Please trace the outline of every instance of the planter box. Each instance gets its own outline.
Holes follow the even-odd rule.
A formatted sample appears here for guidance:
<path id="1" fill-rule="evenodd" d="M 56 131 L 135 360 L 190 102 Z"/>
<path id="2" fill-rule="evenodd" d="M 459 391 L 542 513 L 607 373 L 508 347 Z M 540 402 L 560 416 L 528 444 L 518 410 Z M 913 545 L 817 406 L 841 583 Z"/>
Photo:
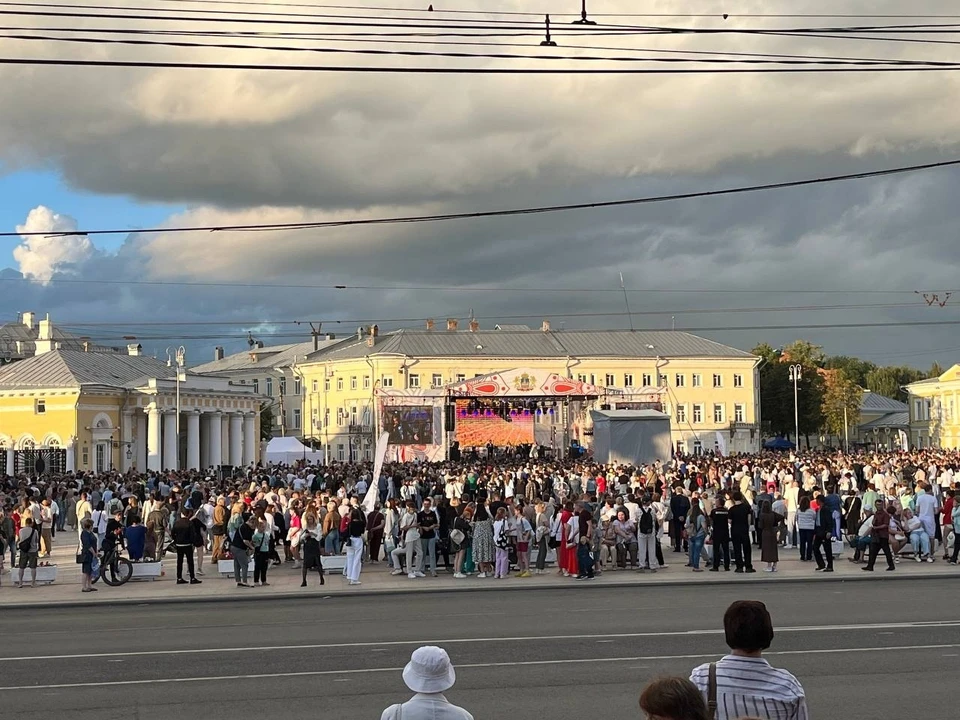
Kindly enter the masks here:
<path id="1" fill-rule="evenodd" d="M 36 583 L 50 584 L 56 581 L 57 575 L 57 565 L 41 567 L 36 568 Z M 14 567 L 11 571 L 11 577 L 14 584 L 19 584 L 19 569 Z M 28 567 L 24 572 L 23 580 L 25 584 L 31 582 L 31 571 Z"/>
<path id="2" fill-rule="evenodd" d="M 132 564 L 133 569 L 132 580 L 147 580 L 151 581 L 159 578 L 163 575 L 162 563 L 158 562 L 141 562 Z"/>
<path id="3" fill-rule="evenodd" d="M 334 571 L 342 571 L 346 565 L 346 555 L 334 555 L 330 556 L 324 556 L 320 558 L 325 572 Z"/>
<path id="4" fill-rule="evenodd" d="M 224 577 L 234 577 L 234 562 L 231 558 L 230 560 L 218 560 L 217 567 L 218 572 Z M 251 580 L 254 572 L 254 562 L 251 560 L 248 566 L 248 573 Z"/>

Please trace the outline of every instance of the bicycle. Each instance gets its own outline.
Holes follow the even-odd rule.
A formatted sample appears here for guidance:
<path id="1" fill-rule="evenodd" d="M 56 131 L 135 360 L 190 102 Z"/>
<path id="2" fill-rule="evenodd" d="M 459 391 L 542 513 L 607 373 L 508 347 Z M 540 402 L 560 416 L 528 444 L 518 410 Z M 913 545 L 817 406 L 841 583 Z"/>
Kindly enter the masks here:
<path id="1" fill-rule="evenodd" d="M 99 571 L 93 574 L 92 582 L 96 583 L 98 579 L 102 578 L 105 584 L 112 587 L 120 587 L 131 579 L 133 572 L 133 564 L 128 558 L 121 556 L 121 547 L 117 546 L 112 549 L 98 553 Z"/>

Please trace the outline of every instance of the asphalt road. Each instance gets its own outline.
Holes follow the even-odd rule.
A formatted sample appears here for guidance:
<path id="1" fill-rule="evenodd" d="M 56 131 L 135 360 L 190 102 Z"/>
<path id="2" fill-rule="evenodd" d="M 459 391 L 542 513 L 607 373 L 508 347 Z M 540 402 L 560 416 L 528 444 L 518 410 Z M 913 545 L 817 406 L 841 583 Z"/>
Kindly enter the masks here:
<path id="1" fill-rule="evenodd" d="M 77 720 L 143 717 L 235 720 L 257 716 L 378 718 L 383 708 L 408 696 L 399 673 L 414 648 L 426 643 L 444 645 L 458 667 L 458 683 L 447 697 L 469 709 L 477 719 L 638 718 L 637 697 L 645 682 L 659 674 L 687 675 L 692 667 L 724 654 L 721 616 L 729 601 L 746 598 L 761 599 L 770 607 L 778 633 L 767 659 L 794 672 L 805 686 L 813 717 L 875 720 L 894 699 L 898 708 L 922 708 L 923 717 L 953 717 L 950 687 L 960 655 L 960 623 L 955 608 L 956 582 L 935 580 L 912 583 L 820 583 L 771 586 L 625 589 L 585 585 L 562 590 L 356 597 L 235 603 L 152 604 L 140 606 L 3 612 L 0 618 L 0 706 L 4 716 L 27 720 L 64 716 Z"/>

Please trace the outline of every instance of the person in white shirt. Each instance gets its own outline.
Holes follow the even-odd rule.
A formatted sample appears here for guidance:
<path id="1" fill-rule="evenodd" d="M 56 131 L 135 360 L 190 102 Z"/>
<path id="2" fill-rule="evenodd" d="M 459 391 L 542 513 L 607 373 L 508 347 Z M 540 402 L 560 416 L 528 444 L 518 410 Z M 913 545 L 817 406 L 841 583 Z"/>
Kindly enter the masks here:
<path id="1" fill-rule="evenodd" d="M 784 494 L 787 509 L 786 518 L 787 540 L 786 548 L 791 548 L 797 544 L 796 533 L 796 517 L 798 509 L 799 485 L 795 480 L 790 482 Z"/>
<path id="2" fill-rule="evenodd" d="M 399 522 L 399 530 L 400 544 L 392 551 L 391 555 L 396 569 L 390 574 L 395 575 L 400 575 L 404 573 L 400 568 L 401 558 L 405 555 L 408 574 L 409 579 L 426 577 L 424 573 L 416 569 L 422 565 L 423 557 L 416 507 L 413 501 L 408 501 Z"/>
<path id="3" fill-rule="evenodd" d="M 448 654 L 441 648 L 433 646 L 424 646 L 414 651 L 402 674 L 403 679 L 408 688 L 416 694 L 408 701 L 390 706 L 383 711 L 381 720 L 473 720 L 473 716 L 466 710 L 449 702 L 442 694 L 456 683 L 456 675 Z"/>

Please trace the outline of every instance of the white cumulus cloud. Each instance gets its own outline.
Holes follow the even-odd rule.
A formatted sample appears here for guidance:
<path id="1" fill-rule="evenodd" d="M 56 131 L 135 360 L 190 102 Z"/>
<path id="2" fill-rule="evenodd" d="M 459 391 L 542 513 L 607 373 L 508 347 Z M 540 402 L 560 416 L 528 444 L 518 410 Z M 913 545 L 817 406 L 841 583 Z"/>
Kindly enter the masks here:
<path id="1" fill-rule="evenodd" d="M 56 272 L 74 272 L 98 252 L 87 236 L 67 236 L 47 237 L 28 234 L 38 232 L 48 232 L 53 233 L 74 231 L 79 228 L 75 219 L 67 215 L 62 215 L 42 205 L 31 210 L 23 224 L 17 226 L 16 231 L 23 236 L 23 242 L 13 250 L 13 255 L 19 266 L 20 272 L 25 276 L 46 285 Z"/>

